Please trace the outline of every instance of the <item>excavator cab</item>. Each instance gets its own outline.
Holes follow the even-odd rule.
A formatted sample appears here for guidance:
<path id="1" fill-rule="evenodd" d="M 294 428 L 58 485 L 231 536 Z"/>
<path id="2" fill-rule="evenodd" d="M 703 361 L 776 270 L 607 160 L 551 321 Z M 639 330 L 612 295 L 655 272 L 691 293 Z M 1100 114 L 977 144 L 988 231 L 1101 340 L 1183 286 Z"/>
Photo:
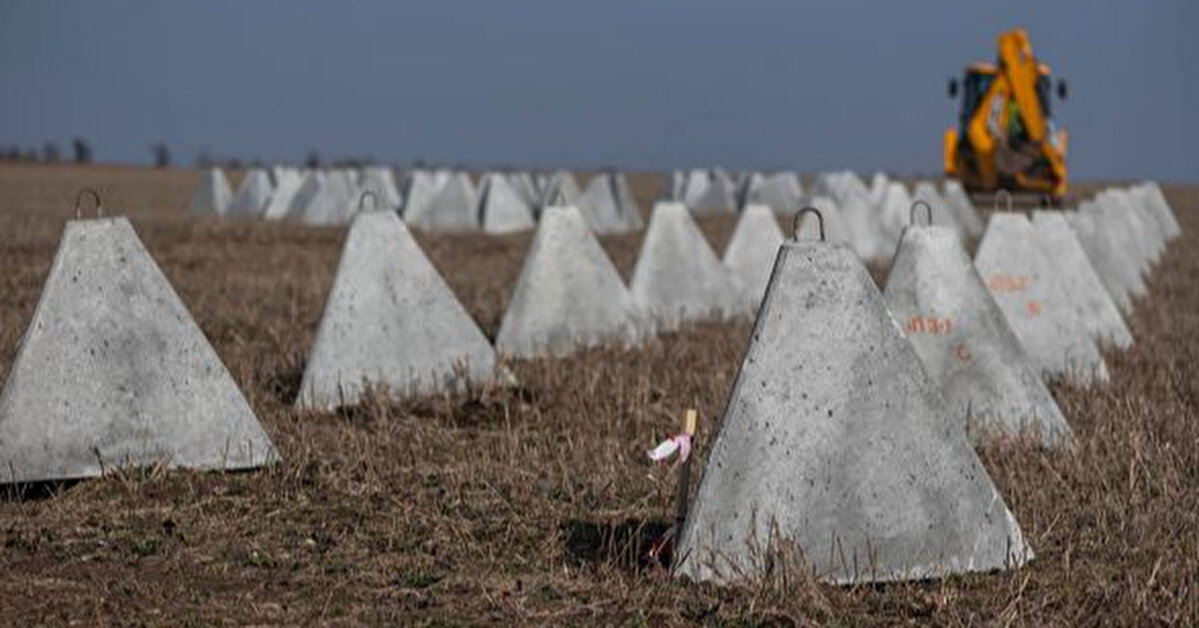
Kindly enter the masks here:
<path id="1" fill-rule="evenodd" d="M 967 190 L 977 193 L 993 193 L 1003 189 L 1015 193 L 1028 193 L 1060 199 L 1067 193 L 1067 176 L 1065 160 L 1068 137 L 1066 131 L 1058 126 L 1053 115 L 1053 82 L 1050 67 L 1036 61 L 1026 34 L 1022 29 L 1002 33 L 998 39 L 999 56 L 996 63 L 975 63 L 966 68 L 960 81 L 951 78 L 948 87 L 949 97 L 960 98 L 957 124 L 945 132 L 944 163 L 946 175 L 958 178 Z M 1067 93 L 1066 82 L 1058 81 L 1056 96 L 1064 100 Z"/>

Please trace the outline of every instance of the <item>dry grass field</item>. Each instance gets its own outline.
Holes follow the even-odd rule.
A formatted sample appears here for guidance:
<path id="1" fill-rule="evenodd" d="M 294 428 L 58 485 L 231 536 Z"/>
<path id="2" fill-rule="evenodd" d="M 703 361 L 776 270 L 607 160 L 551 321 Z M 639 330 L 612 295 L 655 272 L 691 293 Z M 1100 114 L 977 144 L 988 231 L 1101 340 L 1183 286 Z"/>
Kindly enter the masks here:
<path id="1" fill-rule="evenodd" d="M 1194 624 L 1199 622 L 1199 396 L 1199 187 L 1165 187 L 1186 233 L 1170 247 L 1129 323 L 1138 343 L 1128 352 L 1108 355 L 1113 381 L 1104 389 L 1055 388 L 1054 392 L 1079 439 L 1075 451 L 1047 451 L 992 442 L 979 452 L 1037 553 L 1036 561 L 1021 570 L 920 583 L 836 588 L 793 576 L 726 588 L 669 578 L 647 558 L 648 542 L 668 524 L 677 471 L 648 464 L 643 454 L 693 406 L 701 410 L 700 464 L 748 338 L 749 321 L 698 324 L 659 338 L 639 350 L 593 349 L 564 360 L 514 363 L 520 387 L 393 403 L 378 399 L 339 413 L 298 413 L 290 408 L 336 266 L 344 229 L 189 217 L 181 209 L 191 194 L 195 173 L 104 167 L 0 166 L 0 376 L 7 373 L 80 186 L 100 189 L 108 213 L 126 214 L 242 388 L 285 459 L 276 467 L 234 474 L 139 469 L 87 482 L 0 492 L 0 623 L 11 625 L 437 624 L 709 625 L 1078 624 Z M 420 236 L 420 243 L 486 333 L 494 336 L 531 236 Z M 635 234 L 603 241 L 627 278 L 640 241 Z M 716 250 L 723 250 L 733 222 L 720 219 L 703 225 Z M 634 177 L 634 192 L 647 204 L 657 186 L 654 176 Z"/>

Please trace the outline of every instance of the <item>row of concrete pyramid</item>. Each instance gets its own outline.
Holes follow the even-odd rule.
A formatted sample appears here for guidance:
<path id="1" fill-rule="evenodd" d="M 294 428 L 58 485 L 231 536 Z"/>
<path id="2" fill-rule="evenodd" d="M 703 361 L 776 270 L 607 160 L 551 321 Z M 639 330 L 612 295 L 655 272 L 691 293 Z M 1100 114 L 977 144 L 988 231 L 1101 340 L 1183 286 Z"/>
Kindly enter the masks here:
<path id="1" fill-rule="evenodd" d="M 1054 445 L 1072 441 L 1071 430 L 1040 376 L 1073 350 L 1063 344 L 1103 341 L 1120 348 L 1133 342 L 1119 312 L 1145 293 L 1144 280 L 1169 241 L 1180 233 L 1178 222 L 1155 183 L 1105 191 L 1073 212 L 998 213 L 992 216 L 973 263 L 953 227 L 913 224 L 904 230 L 885 290 L 880 293 L 851 249 L 842 244 L 800 239 L 780 247 L 765 297 L 676 552 L 679 572 L 695 579 L 728 581 L 761 575 L 784 548 L 796 549 L 819 577 L 841 583 L 931 578 L 953 573 L 1016 568 L 1034 557 L 1018 523 L 971 448 L 971 439 L 988 432 Z"/>
<path id="2" fill-rule="evenodd" d="M 869 187 L 852 171 L 837 171 L 818 174 L 810 190 L 805 191 L 796 172 L 784 171 L 764 174 L 755 172 L 731 174 L 721 169 L 676 171 L 669 177 L 660 196 L 682 202 L 696 215 L 734 214 L 741 208 L 754 204 L 766 205 L 779 215 L 794 215 L 803 206 L 819 207 L 824 215 L 828 239 L 850 245 L 863 261 L 883 263 L 889 260 L 907 223 L 911 205 L 914 200 L 925 200 L 933 209 L 935 223 L 951 226 L 962 240 L 980 237 L 984 225 L 966 193 L 955 180 L 946 180 L 942 189 L 927 181 L 918 182 L 910 192 L 902 182 L 890 180 L 884 173 L 875 173 Z"/>
<path id="3" fill-rule="evenodd" d="M 573 174 L 561 170 L 550 174 L 486 172 L 477 188 L 468 173 L 445 170 L 413 170 L 405 174 L 403 187 L 398 185 L 393 171 L 385 167 L 368 167 L 358 171 L 350 169 L 302 171 L 280 166 L 269 171 L 255 168 L 247 172 L 235 194 L 220 169 L 211 169 L 204 172 L 189 204 L 192 211 L 206 214 L 259 216 L 270 220 L 290 218 L 317 225 L 345 224 L 363 209 L 386 209 L 398 211 L 409 226 L 425 231 L 460 232 L 481 231 L 495 235 L 534 229 L 543 207 L 553 203 L 577 206 L 591 229 L 604 235 L 642 229 L 643 219 L 622 172 L 603 172 L 592 176 L 585 189 L 579 187 Z"/>
<path id="4" fill-rule="evenodd" d="M 916 578 L 1021 565 L 1033 556 L 1016 522 L 968 443 L 975 429 L 1015 435 L 1030 429 L 1048 445 L 1070 440 L 1069 429 L 1036 371 L 1046 371 L 1019 322 L 1055 319 L 1119 346 L 1132 340 L 1110 314 L 1145 294 L 1145 278 L 1180 227 L 1156 184 L 1107 190 L 1070 213 L 998 214 L 991 219 L 973 264 L 949 226 L 910 226 L 904 231 L 885 293 L 878 292 L 853 251 L 838 243 L 805 241 L 780 243 L 748 349 L 679 545 L 680 571 L 699 579 L 728 580 L 760 568 L 777 542 L 797 545 L 821 576 L 838 582 Z M 198 468 L 246 468 L 276 460 L 278 455 L 236 385 L 126 220 L 116 219 L 70 222 L 0 399 L 0 469 L 6 482 L 88 477 L 109 467 L 160 463 Z M 408 392 L 445 390 L 504 377 L 490 345 L 392 211 L 359 213 L 350 231 L 296 403 L 304 408 L 347 404 L 369 386 Z M 730 298 L 731 284 L 707 278 L 719 265 L 709 248 L 706 263 L 669 276 L 670 267 L 685 266 L 702 238 L 683 205 L 660 202 L 653 213 L 630 291 L 625 288 L 575 207 L 546 209 L 496 344 L 574 347 L 582 332 L 598 340 L 639 340 L 638 308 L 652 313 L 653 328 L 676 325 L 690 295 L 660 294 L 663 281 L 691 283 L 725 301 L 705 311 L 728 315 L 748 307 Z"/>
<path id="5" fill-rule="evenodd" d="M 684 206 L 675 202 L 656 205 L 628 288 L 577 206 L 545 207 L 493 347 L 419 248 L 405 224 L 392 212 L 359 213 L 351 226 L 305 373 L 296 405 L 307 408 L 331 408 L 355 402 L 369 389 L 384 389 L 401 395 L 451 391 L 473 385 L 488 385 L 504 378 L 496 366 L 500 357 L 524 358 L 567 355 L 587 346 L 608 343 L 636 346 L 652 333 L 674 329 L 687 319 L 747 315 L 755 305 L 734 270 L 718 259 Z M 783 238 L 769 209 L 760 207 L 745 214 L 762 218 L 773 230 L 775 248 Z M 744 235 L 730 246 L 730 253 L 753 244 Z"/>
<path id="6" fill-rule="evenodd" d="M 400 222 L 375 213 L 362 214 L 352 226 L 309 363 L 300 401 L 301 406 L 326 408 L 356 401 L 366 387 L 385 387 L 404 394 L 452 390 L 466 383 L 492 381 L 497 355 L 521 358 L 566 355 L 586 346 L 616 341 L 632 346 L 654 332 L 673 330 L 687 320 L 751 315 L 762 298 L 783 233 L 769 207 L 750 204 L 742 214 L 722 259 L 718 258 L 682 203 L 660 202 L 656 204 L 628 288 L 574 206 L 546 207 L 511 297 L 493 350 Z M 1037 360 L 1030 372 L 1050 378 L 1066 376 L 1084 382 L 1107 377 L 1097 345 L 1109 341 L 1122 348 L 1132 339 L 1115 307 L 1101 308 L 1106 296 L 1097 280 L 1085 285 L 1100 293 L 1063 292 L 1056 285 L 1048 291 L 1077 295 L 1085 329 L 1095 333 L 1065 346 L 1041 341 L 1048 323 L 1067 328 L 1076 322 L 1060 315 L 1055 296 L 1034 295 L 1045 311 L 1031 316 L 998 279 L 988 284 L 1005 310 L 1020 341 Z M 1073 238 L 1060 214 L 1037 215 L 1047 226 L 1026 240 L 1054 251 L 1066 248 L 1059 240 Z M 1003 249 L 996 236 L 987 237 L 980 252 L 980 270 L 1000 278 L 1014 273 L 988 252 Z M 405 310 L 420 305 L 443 330 L 438 331 L 404 316 Z M 1068 261 L 1083 266 L 1072 276 L 1092 278 L 1089 261 L 1076 255 Z M 422 343 L 419 351 L 400 352 L 391 348 Z M 1043 434 L 1051 443 L 1060 431 L 1049 425 Z M 982 418 L 992 413 L 975 402 L 972 410 Z M 1072 336 L 1058 331 L 1053 337 L 1059 344 Z M 1010 215 L 996 222 L 997 227 L 1009 223 Z M 960 247 L 957 233 L 945 227 Z M 463 345 L 451 337 L 471 339 Z M 411 272 L 395 273 L 396 266 Z"/>

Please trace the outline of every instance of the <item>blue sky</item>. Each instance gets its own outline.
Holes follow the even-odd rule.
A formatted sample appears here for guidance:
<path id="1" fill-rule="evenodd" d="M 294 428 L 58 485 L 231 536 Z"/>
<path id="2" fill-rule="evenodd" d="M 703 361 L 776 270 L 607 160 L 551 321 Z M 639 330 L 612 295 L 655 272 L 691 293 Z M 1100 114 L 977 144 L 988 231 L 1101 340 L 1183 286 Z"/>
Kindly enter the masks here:
<path id="1" fill-rule="evenodd" d="M 1070 81 L 1071 97 L 1057 112 L 1071 134 L 1070 167 L 1075 178 L 1152 177 L 1168 180 L 1199 180 L 1199 37 L 1199 2 L 967 2 L 944 0 L 921 2 L 783 2 L 711 0 L 567 0 L 394 2 L 265 0 L 127 1 L 1 0 L 0 13 L 0 144 L 35 145 L 87 136 L 100 160 L 146 163 L 152 142 L 166 141 L 179 162 L 189 163 L 201 149 L 220 156 L 299 162 L 313 148 L 326 157 L 365 156 L 400 163 L 421 160 L 463 164 L 663 169 L 695 165 L 721 165 L 733 169 L 792 167 L 807 171 L 838 167 L 916 174 L 939 172 L 942 134 L 955 113 L 944 84 L 969 61 L 992 59 L 997 32 L 1016 25 L 1029 29 L 1037 55 Z"/>

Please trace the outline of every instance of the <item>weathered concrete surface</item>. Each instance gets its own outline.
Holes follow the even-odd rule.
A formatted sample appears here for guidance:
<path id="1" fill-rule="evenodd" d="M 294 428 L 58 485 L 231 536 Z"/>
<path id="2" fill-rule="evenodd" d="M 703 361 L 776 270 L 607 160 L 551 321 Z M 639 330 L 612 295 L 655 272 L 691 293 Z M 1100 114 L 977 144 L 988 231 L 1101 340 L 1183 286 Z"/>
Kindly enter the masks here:
<path id="1" fill-rule="evenodd" d="M 261 215 L 268 220 L 275 220 L 285 218 L 288 214 L 294 198 L 305 180 L 304 176 L 293 169 L 287 168 L 283 168 L 275 170 L 276 185 Z"/>
<path id="2" fill-rule="evenodd" d="M 414 170 L 409 175 L 404 194 L 405 205 L 402 214 L 406 223 L 411 224 L 413 219 L 419 222 L 425 221 L 430 211 L 430 205 L 442 186 L 448 178 L 448 172 L 445 177 L 423 170 Z"/>
<path id="3" fill-rule="evenodd" d="M 533 177 L 529 172 L 516 172 L 508 174 L 509 182 L 512 186 L 520 195 L 526 206 L 533 209 L 537 208 L 541 201 L 541 196 Z"/>
<path id="4" fill-rule="evenodd" d="M 848 189 L 839 199 L 840 217 L 848 238 L 848 243 L 862 261 L 869 262 L 884 262 L 893 254 L 894 249 L 888 249 L 874 213 L 870 208 L 868 199 L 864 193 Z"/>
<path id="5" fill-rule="evenodd" d="M 1117 306 L 1107 291 L 1062 212 L 1036 211 L 1032 215 L 1032 222 L 1042 253 L 1053 262 L 1047 267 L 1047 271 L 1055 275 L 1055 281 L 1063 288 L 1066 301 L 1073 306 L 1075 314 L 1099 344 L 1126 350 L 1133 345 L 1133 338 Z"/>
<path id="6" fill-rule="evenodd" d="M 730 214 L 736 212 L 735 188 L 727 174 L 717 170 L 710 173 L 706 185 L 700 185 L 700 192 L 693 194 L 690 182 L 687 189 L 688 206 L 694 215 Z"/>
<path id="7" fill-rule="evenodd" d="M 882 199 L 877 208 L 880 233 L 883 239 L 882 247 L 890 256 L 895 251 L 903 231 L 910 221 L 912 200 L 905 186 L 898 182 L 889 182 Z"/>
<path id="8" fill-rule="evenodd" d="M 724 254 L 723 262 L 740 281 L 749 306 L 756 309 L 764 296 L 777 253 L 785 238 L 773 213 L 773 208 L 763 204 L 751 203 L 743 210 Z"/>
<path id="9" fill-rule="evenodd" d="M 681 199 L 687 206 L 693 208 L 701 199 L 705 194 L 711 182 L 711 177 L 708 171 L 701 169 L 692 169 L 686 173 L 680 195 L 676 197 Z"/>
<path id="10" fill-rule="evenodd" d="M 923 368 L 912 346 L 903 338 L 868 274 L 848 248 L 836 245 L 788 242 L 781 248 L 778 261 L 676 552 L 679 572 L 691 578 L 724 582 L 759 575 L 778 542 L 794 542 L 819 577 L 839 584 L 938 577 L 950 573 L 993 570 L 1021 565 L 1032 557 L 1018 525 Z"/>
<path id="11" fill-rule="evenodd" d="M 393 211 L 361 212 L 352 223 L 301 384 L 296 406 L 303 408 L 331 409 L 341 405 L 356 403 L 368 386 L 383 386 L 395 395 L 415 395 L 459 390 L 468 383 L 480 385 L 493 379 L 496 356 L 490 344 Z"/>
<path id="12" fill-rule="evenodd" d="M 0 482 L 55 480 L 96 476 L 117 467 L 162 464 L 169 466 L 210 469 L 245 469 L 273 463 L 279 456 L 239 388 L 125 218 L 69 221 L 32 319 L 19 348 L 0 398 Z"/>
<path id="13" fill-rule="evenodd" d="M 531 208 L 526 204 L 517 190 L 511 186 L 509 179 L 502 174 L 493 172 L 486 175 L 483 182 L 480 204 L 480 222 L 484 231 L 493 234 L 505 234 L 534 229 L 536 225 Z"/>
<path id="14" fill-rule="evenodd" d="M 617 172 L 612 175 L 613 180 L 616 191 L 617 205 L 621 221 L 625 228 L 624 231 L 636 231 L 644 228 L 645 222 L 638 204 L 632 194 L 624 174 Z"/>
<path id="15" fill-rule="evenodd" d="M 644 317 L 614 266 L 590 230 L 576 207 L 550 207 L 545 208 L 503 319 L 496 343 L 499 354 L 521 357 L 564 356 L 584 347 L 607 342 L 620 342 L 627 346 L 637 345 L 642 339 L 641 327 Z"/>
<path id="16" fill-rule="evenodd" d="M 1085 202 L 1080 204 L 1079 211 L 1095 215 L 1098 222 L 1108 233 L 1125 263 L 1131 267 L 1137 276 L 1137 280 L 1129 286 L 1135 299 L 1147 295 L 1147 287 L 1144 281 L 1149 275 L 1151 271 L 1149 260 L 1150 256 L 1133 223 L 1133 218 L 1113 203 L 1103 201 L 1097 198 L 1094 202 Z"/>
<path id="17" fill-rule="evenodd" d="M 727 317 L 747 313 L 746 302 L 741 284 L 718 259 L 684 205 L 672 202 L 659 202 L 654 207 L 629 287 L 636 302 L 661 330 L 676 329 L 684 320 L 717 316 Z"/>
<path id="18" fill-rule="evenodd" d="M 1143 215 L 1124 197 L 1114 189 L 1110 188 L 1101 192 L 1096 197 L 1094 201 L 1104 206 L 1109 215 L 1129 230 L 1136 244 L 1136 249 L 1139 253 L 1140 269 L 1146 278 L 1151 276 L 1153 268 L 1159 261 L 1161 252 L 1160 243 L 1150 227 L 1145 222 L 1147 217 Z"/>
<path id="19" fill-rule="evenodd" d="M 948 227 L 915 227 L 905 230 L 884 293 L 887 306 L 916 351 L 932 381 L 938 385 L 952 416 L 973 439 L 991 434 L 1032 437 L 1049 446 L 1069 439 L 1072 431 L 1031 360 L 979 276 L 956 233 Z"/>
<path id="20" fill-rule="evenodd" d="M 745 195 L 745 204 L 763 204 L 769 206 L 774 212 L 782 214 L 791 214 L 799 210 L 803 192 L 796 173 L 783 171 L 770 174 L 765 176 L 755 175 L 749 178 Z"/>
<path id="21" fill-rule="evenodd" d="M 1172 209 L 1169 205 L 1157 183 L 1153 182 L 1145 182 L 1132 188 L 1132 192 L 1146 207 L 1158 222 L 1167 238 L 1172 240 L 1181 234 L 1181 229 Z"/>
<path id="22" fill-rule="evenodd" d="M 1067 301 L 1064 288 L 1058 284 L 1049 269 L 1053 263 L 1040 250 L 1032 225 L 1022 213 L 997 213 L 992 215 L 974 260 L 975 266 L 1012 329 L 1043 374 L 1049 377 L 1067 377 L 1081 384 L 1106 383 L 1109 378 L 1106 366 L 1094 340 L 1078 318 L 1072 305 Z"/>
<path id="23" fill-rule="evenodd" d="M 1141 292 L 1146 290 L 1143 280 L 1133 263 L 1126 258 L 1126 252 L 1120 251 L 1097 211 L 1085 211 L 1064 212 L 1067 221 L 1108 293 L 1124 315 L 1130 315 L 1133 310 L 1133 286 L 1139 285 Z"/>
<path id="24" fill-rule="evenodd" d="M 1114 205 L 1132 225 L 1142 246 L 1148 257 L 1148 273 L 1160 262 L 1160 257 L 1165 252 L 1166 239 L 1158 222 L 1141 203 L 1136 202 L 1126 190 L 1119 188 L 1109 188 L 1097 196 L 1098 200 Z"/>
<path id="25" fill-rule="evenodd" d="M 402 206 L 402 199 L 391 170 L 385 167 L 368 167 L 363 170 L 359 185 L 359 194 L 368 192 L 374 195 L 380 209 L 396 210 Z"/>
<path id="26" fill-rule="evenodd" d="M 631 230 L 624 222 L 620 209 L 614 180 L 606 173 L 596 173 L 585 187 L 578 200 L 578 210 L 590 228 L 596 233 L 603 234 L 623 232 Z"/>
<path id="27" fill-rule="evenodd" d="M 302 219 L 308 208 L 319 195 L 324 184 L 324 174 L 318 171 L 309 171 L 304 177 L 292 198 L 285 214 L 286 218 Z"/>
<path id="28" fill-rule="evenodd" d="M 272 194 L 273 190 L 269 175 L 264 170 L 255 168 L 247 172 L 240 185 L 237 192 L 230 202 L 227 213 L 233 215 L 258 216 L 262 214 Z"/>
<path id="29" fill-rule="evenodd" d="M 982 236 L 985 226 L 972 203 L 959 182 L 948 178 L 943 184 L 943 198 L 953 210 L 967 235 L 972 238 L 978 238 Z"/>
<path id="30" fill-rule="evenodd" d="M 410 227 L 433 232 L 453 232 L 472 231 L 480 229 L 478 210 L 478 198 L 475 188 L 468 175 L 463 172 L 456 172 L 451 175 L 427 204 L 422 207 L 415 207 L 405 210 L 404 220 Z"/>
<path id="31" fill-rule="evenodd" d="M 203 214 L 226 215 L 232 199 L 232 192 L 227 180 L 220 168 L 213 168 L 204 172 L 201 176 L 200 182 L 194 192 L 190 202 L 190 210 L 195 213 Z"/>
<path id="32" fill-rule="evenodd" d="M 325 173 L 319 180 L 319 185 L 315 193 L 304 207 L 300 218 L 307 224 L 322 226 L 344 224 L 358 207 L 358 198 L 344 173 L 334 171 Z"/>
<path id="33" fill-rule="evenodd" d="M 568 206 L 577 206 L 581 192 L 577 182 L 573 174 L 564 170 L 558 170 L 551 174 L 543 189 L 542 199 L 539 208 L 553 205 Z"/>

